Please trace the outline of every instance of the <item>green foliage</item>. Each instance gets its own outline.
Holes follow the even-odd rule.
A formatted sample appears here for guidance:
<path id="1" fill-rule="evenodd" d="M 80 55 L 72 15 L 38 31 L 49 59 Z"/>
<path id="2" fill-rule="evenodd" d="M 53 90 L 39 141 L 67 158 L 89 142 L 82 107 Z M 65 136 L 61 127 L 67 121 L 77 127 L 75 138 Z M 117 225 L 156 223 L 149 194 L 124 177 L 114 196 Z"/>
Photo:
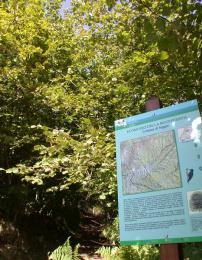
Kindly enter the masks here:
<path id="1" fill-rule="evenodd" d="M 116 179 L 115 175 L 113 123 L 115 119 L 140 112 L 147 97 L 151 95 L 158 95 L 165 105 L 194 98 L 201 99 L 201 90 L 199 83 L 201 78 L 200 67 L 201 48 L 200 29 L 198 22 L 201 18 L 199 3 L 186 1 L 177 2 L 173 5 L 164 1 L 160 3 L 156 1 L 122 1 L 118 3 L 114 1 L 96 0 L 92 5 L 90 1 L 79 1 L 73 0 L 71 8 L 62 20 L 57 11 L 61 1 L 30 1 L 27 5 L 20 0 L 16 6 L 13 1 L 1 5 L 1 69 L 0 96 L 2 107 L 1 144 L 1 167 L 6 169 L 6 174 L 16 174 L 22 182 L 28 183 L 37 187 L 42 186 L 46 192 L 69 189 L 72 184 L 80 184 L 80 191 L 88 192 L 90 196 L 96 196 L 110 207 L 115 204 Z"/>
<path id="2" fill-rule="evenodd" d="M 183 253 L 184 259 L 195 260 L 200 260 L 202 257 L 202 251 L 201 247 L 202 243 L 192 243 L 187 244 L 183 244 Z"/>
<path id="3" fill-rule="evenodd" d="M 158 260 L 159 258 L 159 250 L 160 249 L 155 246 L 148 246 L 150 245 L 142 246 L 127 246 L 121 247 L 115 246 L 119 241 L 118 219 L 118 218 L 118 217 L 114 219 L 113 223 L 106 226 L 102 233 L 102 235 L 108 239 L 112 245 L 115 245 L 112 247 L 102 247 L 97 250 L 97 252 L 103 259 L 110 260 L 112 259 L 117 260 L 134 260 L 132 259 L 141 260 Z"/>
<path id="4" fill-rule="evenodd" d="M 69 210 L 72 214 L 83 200 L 88 205 L 92 201 L 91 209 L 98 204 L 113 219 L 117 213 L 115 155 L 115 149 L 113 129 L 114 120 L 142 112 L 146 99 L 152 95 L 158 95 L 165 106 L 195 98 L 199 100 L 200 108 L 202 103 L 201 74 L 201 23 L 202 17 L 200 1 L 148 1 L 72 0 L 70 9 L 65 12 L 63 20 L 58 10 L 61 4 L 60 0 L 15 1 L 11 0 L 0 3 L 0 136 L 0 176 L 1 182 L 0 209 L 6 217 L 16 220 L 34 213 L 52 217 L 60 215 L 66 220 Z M 105 231 L 111 241 L 116 241 L 116 234 L 110 237 L 109 232 Z"/>
<path id="5" fill-rule="evenodd" d="M 95 252 L 98 254 L 105 260 L 115 260 L 118 259 L 116 260 L 120 259 L 118 257 L 118 249 L 119 251 L 118 247 L 112 247 L 114 248 L 106 247 L 102 247 L 100 248 Z"/>
<path id="6" fill-rule="evenodd" d="M 120 255 L 120 259 L 130 260 L 134 259 L 139 260 L 158 260 L 159 258 L 159 251 L 155 246 L 151 246 L 147 245 L 149 246 L 134 246 L 122 247 L 119 254 Z"/>
<path id="7" fill-rule="evenodd" d="M 111 244 L 117 244 L 119 241 L 119 225 L 118 218 L 119 217 L 115 218 L 113 222 L 112 223 L 112 224 L 107 225 L 103 230 L 102 235 L 109 240 Z"/>
<path id="8" fill-rule="evenodd" d="M 77 246 L 73 250 L 70 244 L 70 238 L 68 238 L 63 245 L 59 246 L 58 248 L 53 251 L 49 257 L 49 260 L 79 260 L 78 253 L 79 245 L 75 245 Z"/>
<path id="9" fill-rule="evenodd" d="M 101 247 L 101 248 L 97 250 L 97 253 L 101 255 L 101 257 L 105 260 L 113 260 L 111 259 L 118 260 L 134 260 L 132 259 L 141 260 L 158 260 L 159 258 L 159 250 L 154 246 L 128 246 L 126 247 L 119 247 L 121 248 L 116 247 L 112 248 L 108 247 Z"/>

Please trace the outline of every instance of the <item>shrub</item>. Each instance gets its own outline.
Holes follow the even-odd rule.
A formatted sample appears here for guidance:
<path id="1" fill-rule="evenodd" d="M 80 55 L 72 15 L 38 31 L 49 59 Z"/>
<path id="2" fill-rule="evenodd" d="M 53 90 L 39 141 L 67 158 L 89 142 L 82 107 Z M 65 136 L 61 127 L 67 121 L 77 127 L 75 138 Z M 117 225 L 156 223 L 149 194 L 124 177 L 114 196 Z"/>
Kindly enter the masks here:
<path id="1" fill-rule="evenodd" d="M 49 260 L 79 260 L 78 254 L 79 244 L 73 249 L 72 248 L 70 244 L 70 238 L 68 238 L 63 245 L 60 246 L 52 252 L 50 256 L 49 255 Z"/>

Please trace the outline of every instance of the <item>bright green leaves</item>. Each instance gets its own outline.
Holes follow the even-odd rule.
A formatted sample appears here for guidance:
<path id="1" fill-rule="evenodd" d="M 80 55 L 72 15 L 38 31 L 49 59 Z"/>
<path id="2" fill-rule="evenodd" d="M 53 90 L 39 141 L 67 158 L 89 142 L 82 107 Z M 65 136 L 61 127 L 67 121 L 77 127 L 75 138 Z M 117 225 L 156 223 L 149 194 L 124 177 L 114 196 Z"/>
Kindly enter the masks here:
<path id="1" fill-rule="evenodd" d="M 104 200 L 106 199 L 106 195 L 102 194 L 99 196 L 99 199 Z"/>
<path id="2" fill-rule="evenodd" d="M 12 173 L 17 174 L 19 171 L 20 170 L 16 167 L 12 168 L 10 168 L 6 170 L 6 173 Z"/>
<path id="3" fill-rule="evenodd" d="M 161 61 L 166 60 L 170 57 L 169 56 L 168 53 L 165 51 L 161 51 L 160 54 L 160 60 L 163 60 Z"/>
<path id="4" fill-rule="evenodd" d="M 71 179 L 76 182 L 80 181 L 78 182 L 84 183 L 83 189 L 93 194 L 97 194 L 99 190 L 101 193 L 108 190 L 108 182 L 106 182 L 107 179 L 114 176 L 113 172 L 114 170 L 114 148 L 112 144 L 111 145 L 111 140 L 112 136 L 101 130 L 92 129 L 90 133 L 85 136 L 83 141 L 74 146 L 74 154 L 71 158 L 71 162 L 72 166 L 70 169 L 70 173 Z M 92 189 L 96 183 L 96 190 Z"/>
<path id="5" fill-rule="evenodd" d="M 72 9 L 68 9 L 62 21 L 58 12 L 60 1 L 31 1 L 25 6 L 23 1 L 19 1 L 15 7 L 14 1 L 9 1 L 0 11 L 0 87 L 1 115 L 0 138 L 1 142 L 0 161 L 2 169 L 7 169 L 1 173 L 7 176 L 14 176 L 24 184 L 49 194 L 71 191 L 75 185 L 78 192 L 97 199 L 107 207 L 113 207 L 116 190 L 116 178 L 114 148 L 113 124 L 114 120 L 142 112 L 146 99 L 152 95 L 158 95 L 166 106 L 176 101 L 181 101 L 194 98 L 201 99 L 201 65 L 200 6 L 197 2 L 179 1 L 170 2 L 166 1 L 110 1 L 100 0 L 92 1 L 88 0 L 84 1 L 72 0 Z"/>

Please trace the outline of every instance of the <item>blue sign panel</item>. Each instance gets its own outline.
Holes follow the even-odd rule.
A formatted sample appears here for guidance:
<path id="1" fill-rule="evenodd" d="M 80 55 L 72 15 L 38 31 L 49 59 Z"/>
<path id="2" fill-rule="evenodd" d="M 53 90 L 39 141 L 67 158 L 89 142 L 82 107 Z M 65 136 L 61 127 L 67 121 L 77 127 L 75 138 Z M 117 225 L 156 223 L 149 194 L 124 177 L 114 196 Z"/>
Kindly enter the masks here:
<path id="1" fill-rule="evenodd" d="M 171 243 L 185 242 L 202 241 L 202 139 L 201 135 L 202 131 L 202 124 L 197 102 L 198 101 L 194 100 L 119 120 L 115 122 L 117 165 L 118 191 L 119 210 L 120 236 L 121 245 L 144 244 Z"/>

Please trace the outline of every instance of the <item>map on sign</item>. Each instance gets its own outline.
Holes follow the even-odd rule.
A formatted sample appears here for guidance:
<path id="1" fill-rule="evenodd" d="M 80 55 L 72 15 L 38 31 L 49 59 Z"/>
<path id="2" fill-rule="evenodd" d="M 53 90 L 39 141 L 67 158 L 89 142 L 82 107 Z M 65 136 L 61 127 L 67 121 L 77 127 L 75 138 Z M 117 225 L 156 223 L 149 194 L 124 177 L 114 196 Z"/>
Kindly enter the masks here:
<path id="1" fill-rule="evenodd" d="M 171 131 L 160 133 L 153 135 L 125 141 L 120 142 L 121 160 L 122 183 L 123 187 L 123 195 L 139 193 L 181 187 L 181 181 L 178 158 L 175 137 L 174 131 Z"/>

